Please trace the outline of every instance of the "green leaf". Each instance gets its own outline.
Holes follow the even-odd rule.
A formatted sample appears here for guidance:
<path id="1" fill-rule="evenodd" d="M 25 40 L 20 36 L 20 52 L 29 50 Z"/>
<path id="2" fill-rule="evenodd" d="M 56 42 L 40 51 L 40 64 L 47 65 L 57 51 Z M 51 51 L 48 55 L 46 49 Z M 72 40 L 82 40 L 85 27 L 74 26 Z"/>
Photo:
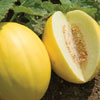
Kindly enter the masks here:
<path id="1" fill-rule="evenodd" d="M 66 13 L 68 11 L 70 11 L 70 5 L 66 4 L 60 5 L 61 4 L 56 4 L 55 7 L 55 11 L 63 11 L 61 12 Z"/>
<path id="2" fill-rule="evenodd" d="M 40 3 L 41 3 L 41 0 L 20 0 L 21 4 L 22 5 L 26 7 L 33 7 L 35 5 L 33 4 Z"/>
<path id="3" fill-rule="evenodd" d="M 61 0 L 59 1 L 63 4 L 71 4 L 71 1 L 69 0 Z"/>
<path id="4" fill-rule="evenodd" d="M 97 1 L 100 3 L 100 0 Z"/>
<path id="5" fill-rule="evenodd" d="M 15 13 L 19 13 L 23 12 L 27 14 L 34 15 L 34 14 L 33 10 L 29 7 L 19 6 L 14 7 L 13 9 Z"/>
<path id="6" fill-rule="evenodd" d="M 54 4 L 50 2 L 46 1 L 44 2 L 43 2 L 41 6 L 43 6 L 41 7 L 45 9 L 49 12 L 53 12 L 55 7 L 54 8 Z"/>
<path id="7" fill-rule="evenodd" d="M 26 1 L 27 0 L 19 0 L 21 4 L 22 3 Z"/>
<path id="8" fill-rule="evenodd" d="M 43 1 L 41 0 L 19 0 L 21 4 L 20 5 L 20 6 L 17 5 L 12 8 L 13 9 L 15 13 L 17 13 L 16 15 L 12 17 L 13 21 L 16 21 L 17 22 L 25 25 L 32 29 L 34 31 L 39 35 L 43 33 L 45 24 L 50 15 L 51 15 L 56 11 L 62 11 L 63 13 L 67 13 L 68 11 L 77 10 L 81 10 L 85 12 L 91 16 L 96 19 L 96 20 L 100 25 L 100 0 L 96 1 L 97 0 L 60 0 L 61 4 L 55 4 L 51 2 L 50 1 L 50 0 Z M 23 12 L 24 14 L 21 13 Z"/>
<path id="9" fill-rule="evenodd" d="M 6 13 L 7 15 L 8 10 L 12 8 L 14 4 L 17 0 L 0 0 L 0 21 L 4 18 L 5 18 Z"/>
<path id="10" fill-rule="evenodd" d="M 32 9 L 34 13 L 34 15 L 41 16 L 43 16 L 48 13 L 47 12 L 45 9 L 32 7 Z"/>
<path id="11" fill-rule="evenodd" d="M 21 4 L 20 6 L 15 6 L 17 7 L 13 8 L 16 13 L 23 12 L 27 14 L 41 16 L 43 16 L 48 13 L 47 12 L 45 9 L 41 7 L 42 3 L 41 0 L 20 0 Z M 22 3 L 22 1 L 23 1 L 23 2 Z"/>

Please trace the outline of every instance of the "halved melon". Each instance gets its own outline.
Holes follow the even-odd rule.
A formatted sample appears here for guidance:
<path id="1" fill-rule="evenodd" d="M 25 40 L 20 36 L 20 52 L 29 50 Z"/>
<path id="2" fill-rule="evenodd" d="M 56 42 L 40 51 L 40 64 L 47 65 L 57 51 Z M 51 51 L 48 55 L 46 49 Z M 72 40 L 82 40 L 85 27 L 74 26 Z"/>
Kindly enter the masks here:
<path id="1" fill-rule="evenodd" d="M 76 11 L 72 11 L 68 12 L 65 16 L 62 12 L 58 11 L 53 14 L 48 20 L 46 24 L 45 31 L 43 35 L 43 41 L 46 47 L 50 57 L 51 58 L 52 66 L 53 69 L 56 73 L 58 75 L 64 79 L 70 82 L 77 83 L 84 83 L 90 80 L 96 75 L 99 70 L 100 66 L 99 67 L 100 57 L 100 30 L 99 26 L 93 18 L 88 15 L 84 12 L 79 10 L 74 10 Z"/>

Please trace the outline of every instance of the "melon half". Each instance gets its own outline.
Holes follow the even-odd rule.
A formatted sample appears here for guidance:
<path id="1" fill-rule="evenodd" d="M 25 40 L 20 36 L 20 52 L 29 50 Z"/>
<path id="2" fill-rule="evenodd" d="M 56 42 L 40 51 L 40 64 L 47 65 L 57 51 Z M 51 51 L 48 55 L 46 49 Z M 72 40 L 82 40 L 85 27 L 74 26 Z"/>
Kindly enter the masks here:
<path id="1" fill-rule="evenodd" d="M 100 68 L 99 64 L 100 60 L 100 30 L 99 26 L 94 19 L 84 12 L 79 10 L 75 10 L 67 13 L 66 15 L 59 11 L 55 12 L 48 20 L 46 24 L 45 31 L 42 38 L 45 45 L 49 54 L 52 63 L 52 67 L 53 69 L 56 73 L 58 75 L 65 80 L 70 82 L 77 83 L 84 83 L 90 80 L 96 75 Z"/>

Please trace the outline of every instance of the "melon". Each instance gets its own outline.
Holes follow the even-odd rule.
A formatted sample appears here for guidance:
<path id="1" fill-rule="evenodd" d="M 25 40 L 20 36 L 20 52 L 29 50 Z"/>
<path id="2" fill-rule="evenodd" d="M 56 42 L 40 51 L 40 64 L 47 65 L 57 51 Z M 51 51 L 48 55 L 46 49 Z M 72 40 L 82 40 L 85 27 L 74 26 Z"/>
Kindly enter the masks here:
<path id="1" fill-rule="evenodd" d="M 8 22 L 4 23 L 0 23 L 0 99 L 3 100 L 40 100 L 44 95 L 48 87 L 51 75 L 51 66 L 48 54 L 44 45 L 37 35 L 31 30 L 25 26 L 17 23 L 11 22 Z"/>
<path id="2" fill-rule="evenodd" d="M 87 82 L 93 78 L 96 75 L 100 68 L 100 28 L 96 21 L 94 19 L 84 12 L 79 10 L 73 10 L 75 11 L 71 11 L 65 14 L 64 14 L 60 11 L 55 12 L 48 20 L 46 24 L 44 33 L 42 39 L 46 47 L 50 57 L 52 63 L 52 67 L 55 73 L 62 78 L 67 81 L 74 83 L 83 83 Z"/>

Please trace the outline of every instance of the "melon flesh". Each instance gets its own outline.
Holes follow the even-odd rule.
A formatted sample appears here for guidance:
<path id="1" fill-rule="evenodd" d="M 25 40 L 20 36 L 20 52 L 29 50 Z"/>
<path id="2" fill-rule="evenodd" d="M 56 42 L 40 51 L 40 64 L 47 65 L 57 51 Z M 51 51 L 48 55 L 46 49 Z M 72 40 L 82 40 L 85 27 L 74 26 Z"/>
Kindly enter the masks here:
<path id="1" fill-rule="evenodd" d="M 76 10 L 74 11 L 72 11 L 68 12 L 65 16 L 62 12 L 58 11 L 54 13 L 48 21 L 46 25 L 45 32 L 43 36 L 43 41 L 49 53 L 49 55 L 51 59 L 54 71 L 61 77 L 66 80 L 71 82 L 78 83 L 82 83 L 86 82 L 91 79 L 96 72 L 99 67 L 98 67 L 100 56 L 100 36 L 99 34 L 100 30 L 98 24 L 88 15 L 82 11 Z M 73 25 L 77 26 L 80 31 L 80 37 L 79 37 L 83 44 L 83 47 L 82 52 L 87 54 L 85 56 L 81 56 L 81 59 L 80 56 L 80 52 L 78 52 L 79 47 L 77 43 L 74 42 L 78 39 L 74 40 L 74 38 L 75 38 L 72 31 L 72 27 Z M 85 51 L 84 51 L 83 49 L 85 49 Z M 50 34 L 52 35 L 47 35 Z M 49 30 L 48 28 L 49 26 Z"/>
<path id="2" fill-rule="evenodd" d="M 93 74 L 94 72 L 95 74 L 96 68 L 98 65 L 99 60 L 100 56 L 100 37 L 99 35 L 100 33 L 98 33 L 96 26 L 93 19 L 91 17 L 84 13 L 82 13 L 79 11 L 74 11 L 76 12 L 72 11 L 74 12 L 67 13 L 66 18 L 67 18 L 69 23 L 72 24 L 76 24 L 79 28 L 83 34 L 82 34 L 86 45 L 87 53 L 88 51 L 88 56 L 86 65 L 82 66 L 81 71 L 82 69 L 83 76 L 85 80 L 88 80 Z"/>

